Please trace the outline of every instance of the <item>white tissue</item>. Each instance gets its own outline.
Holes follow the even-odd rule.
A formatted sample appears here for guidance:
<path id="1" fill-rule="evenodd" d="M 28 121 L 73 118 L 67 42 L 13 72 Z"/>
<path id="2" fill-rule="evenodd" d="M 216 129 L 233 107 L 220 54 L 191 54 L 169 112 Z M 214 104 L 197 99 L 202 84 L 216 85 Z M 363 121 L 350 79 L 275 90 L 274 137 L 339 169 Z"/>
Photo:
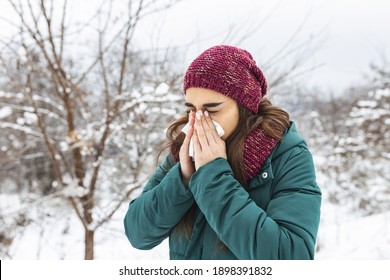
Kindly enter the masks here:
<path id="1" fill-rule="evenodd" d="M 221 137 L 225 134 L 223 133 L 225 133 L 222 127 L 216 122 L 212 120 L 212 121 L 216 128 L 217 132 L 220 138 Z M 194 149 L 193 136 L 190 141 L 189 153 L 189 157 L 190 155 L 194 160 Z M 180 130 L 186 134 L 187 134 L 189 129 L 189 123 L 188 123 Z"/>

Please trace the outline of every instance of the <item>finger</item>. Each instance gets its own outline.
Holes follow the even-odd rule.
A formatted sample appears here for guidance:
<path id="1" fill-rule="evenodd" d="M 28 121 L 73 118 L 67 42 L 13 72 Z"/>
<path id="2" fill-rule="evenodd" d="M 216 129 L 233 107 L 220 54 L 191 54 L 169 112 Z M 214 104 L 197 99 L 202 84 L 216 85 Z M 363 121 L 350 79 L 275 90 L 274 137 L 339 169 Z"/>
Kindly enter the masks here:
<path id="1" fill-rule="evenodd" d="M 204 114 L 205 118 L 204 119 L 204 123 L 205 123 L 204 127 L 207 126 L 206 133 L 206 135 L 209 135 L 208 139 L 213 141 L 216 142 L 219 137 L 218 133 L 214 124 L 212 121 L 211 117 L 208 111 L 205 111 Z"/>
<path id="2" fill-rule="evenodd" d="M 185 140 L 184 138 L 183 144 L 187 142 L 189 137 L 188 136 L 191 129 L 191 120 L 192 116 L 191 115 L 192 111 L 191 110 L 188 116 L 188 121 L 189 127 L 186 133 L 185 133 L 186 135 Z"/>
<path id="3" fill-rule="evenodd" d="M 195 112 L 191 110 L 189 114 L 189 129 L 187 133 L 188 138 L 191 139 L 192 135 L 193 135 L 195 119 Z"/>
<path id="4" fill-rule="evenodd" d="M 193 111 L 191 111 L 190 122 L 189 120 L 190 126 L 190 127 L 187 134 L 189 139 L 189 142 L 193 137 L 195 129 L 194 127 L 195 121 L 195 112 Z"/>
<path id="5" fill-rule="evenodd" d="M 189 115 L 189 122 L 190 126 L 186 134 L 186 136 L 182 144 L 182 145 L 185 149 L 185 154 L 188 155 L 189 153 L 189 147 L 191 138 L 193 134 L 194 128 L 194 115 L 192 110 Z"/>
<path id="6" fill-rule="evenodd" d="M 197 154 L 198 156 L 199 154 L 200 153 L 202 149 L 201 145 L 199 141 L 198 134 L 196 129 L 194 129 L 193 135 L 194 149 L 195 158 Z"/>
<path id="7" fill-rule="evenodd" d="M 199 110 L 196 115 L 195 128 L 195 132 L 196 130 L 197 137 L 202 148 L 202 149 L 208 145 L 208 142 L 202 122 L 203 122 L 203 112 L 200 110 Z"/>
<path id="8" fill-rule="evenodd" d="M 201 118 L 200 122 L 203 128 L 205 139 L 206 139 L 208 144 L 214 143 L 215 142 L 214 138 L 212 134 L 212 127 L 210 127 L 206 119 L 206 115 L 209 115 L 207 111 L 206 110 L 203 114 L 202 118 Z"/>
<path id="9" fill-rule="evenodd" d="M 195 113 L 192 109 L 189 114 L 189 122 L 190 126 L 191 126 L 193 127 L 195 123 Z"/>

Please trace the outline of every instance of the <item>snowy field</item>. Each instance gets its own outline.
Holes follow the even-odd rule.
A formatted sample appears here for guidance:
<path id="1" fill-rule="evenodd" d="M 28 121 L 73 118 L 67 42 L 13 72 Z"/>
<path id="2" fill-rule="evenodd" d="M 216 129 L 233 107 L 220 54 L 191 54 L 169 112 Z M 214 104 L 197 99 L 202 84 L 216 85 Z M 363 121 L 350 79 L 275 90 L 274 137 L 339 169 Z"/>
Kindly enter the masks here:
<path id="1" fill-rule="evenodd" d="M 322 208 L 322 215 L 320 228 L 318 236 L 316 259 L 336 260 L 340 259 L 357 260 L 373 260 L 390 259 L 390 212 L 358 218 L 349 213 L 342 208 L 325 202 Z M 9 251 L 13 259 L 33 260 L 38 259 L 83 259 L 83 230 L 79 222 L 73 215 L 63 208 L 58 208 L 59 213 L 51 213 L 42 206 L 38 207 L 30 206 L 30 214 L 35 211 L 37 215 L 45 216 L 45 224 L 32 223 L 17 235 Z M 95 258 L 102 260 L 169 260 L 167 240 L 152 250 L 144 251 L 132 248 L 124 235 L 122 223 L 122 217 L 126 211 L 127 206 L 125 204 L 109 224 L 96 233 L 96 243 Z M 1 211 L 6 211 L 11 214 L 17 209 L 24 206 L 19 205 L 16 197 L 0 195 Z"/>
<path id="2" fill-rule="evenodd" d="M 333 223 L 325 217 L 330 214 L 335 216 L 339 215 L 337 207 L 330 206 L 323 209 L 323 217 L 319 232 L 317 244 L 320 248 L 316 255 L 316 259 L 327 259 L 331 260 L 340 259 L 382 260 L 390 260 L 390 212 L 383 213 L 360 218 L 349 217 L 347 216 L 334 217 Z"/>

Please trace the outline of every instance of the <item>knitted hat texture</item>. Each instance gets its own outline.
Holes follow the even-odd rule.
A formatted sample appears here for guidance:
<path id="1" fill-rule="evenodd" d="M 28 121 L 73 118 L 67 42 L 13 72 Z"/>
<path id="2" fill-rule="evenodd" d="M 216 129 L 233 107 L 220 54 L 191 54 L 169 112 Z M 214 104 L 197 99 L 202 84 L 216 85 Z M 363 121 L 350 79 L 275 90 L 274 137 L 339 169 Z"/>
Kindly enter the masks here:
<path id="1" fill-rule="evenodd" d="M 232 46 L 220 45 L 209 48 L 198 56 L 190 65 L 186 72 L 184 79 L 183 87 L 184 93 L 189 88 L 193 87 L 210 89 L 229 97 L 235 100 L 255 113 L 257 113 L 261 99 L 267 92 L 267 82 L 262 72 L 256 64 L 251 54 L 245 50 Z"/>

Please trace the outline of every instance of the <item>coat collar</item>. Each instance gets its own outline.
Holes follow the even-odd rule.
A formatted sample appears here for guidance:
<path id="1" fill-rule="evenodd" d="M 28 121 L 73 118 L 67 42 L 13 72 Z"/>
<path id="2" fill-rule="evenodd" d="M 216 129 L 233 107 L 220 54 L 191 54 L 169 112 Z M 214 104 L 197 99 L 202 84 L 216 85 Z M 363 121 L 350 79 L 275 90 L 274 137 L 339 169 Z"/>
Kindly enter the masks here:
<path id="1" fill-rule="evenodd" d="M 290 128 L 286 132 L 282 140 L 278 142 L 273 150 L 264 162 L 261 168 L 257 174 L 249 182 L 248 189 L 250 190 L 265 185 L 269 181 L 274 179 L 274 175 L 272 166 L 272 162 L 286 152 L 294 147 L 298 146 L 302 146 L 303 148 L 307 148 L 307 145 L 303 138 L 298 134 L 295 123 L 291 122 Z"/>

